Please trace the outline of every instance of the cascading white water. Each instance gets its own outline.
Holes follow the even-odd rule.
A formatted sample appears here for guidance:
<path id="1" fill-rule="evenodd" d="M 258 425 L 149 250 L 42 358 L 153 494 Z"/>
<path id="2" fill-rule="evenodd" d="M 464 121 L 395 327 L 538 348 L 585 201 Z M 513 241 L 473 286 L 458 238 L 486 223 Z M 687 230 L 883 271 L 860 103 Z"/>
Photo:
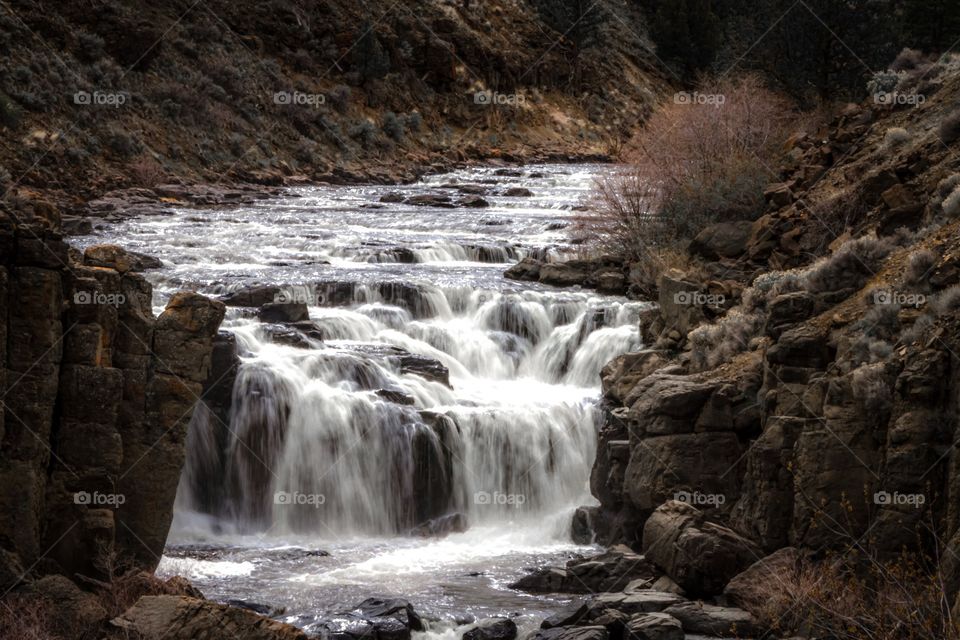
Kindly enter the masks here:
<path id="1" fill-rule="evenodd" d="M 521 595 L 505 587 L 531 565 L 563 561 L 567 554 L 586 550 L 570 541 L 571 515 L 577 506 L 594 502 L 587 485 L 596 445 L 600 369 L 612 357 L 639 347 L 638 318 L 644 304 L 586 292 L 504 280 L 505 267 L 525 256 L 560 260 L 574 253 L 563 228 L 606 167 L 540 165 L 519 177 L 488 168 L 468 169 L 401 186 L 304 187 L 283 198 L 232 209 L 177 211 L 171 216 L 133 218 L 81 243 L 112 242 L 163 259 L 164 268 L 149 272 L 158 313 L 173 292 L 185 288 L 228 298 L 253 285 L 272 286 L 279 297 L 308 303 L 312 330 L 290 341 L 295 328 L 258 324 L 254 310 L 230 307 L 224 329 L 234 334 L 241 359 L 227 409 L 199 405 L 193 416 L 172 533 L 159 573 L 188 575 L 208 596 L 223 599 L 243 598 L 285 606 L 292 622 L 308 627 L 316 615 L 336 611 L 377 593 L 408 597 L 421 612 L 448 620 L 520 611 L 518 623 L 534 629 L 545 612 L 565 603 L 562 597 Z M 457 194 L 449 185 L 469 184 L 492 204 L 486 209 L 420 207 L 379 202 L 383 195 Z M 530 188 L 533 198 L 506 196 L 510 187 Z"/>
<path id="2" fill-rule="evenodd" d="M 352 309 L 313 307 L 311 316 L 326 334 L 325 348 L 308 351 L 271 343 L 259 325 L 242 323 L 233 328 L 245 355 L 235 386 L 228 436 L 221 451 L 204 445 L 206 456 L 194 455 L 186 472 L 187 479 L 203 477 L 196 468 L 222 467 L 226 496 L 215 516 L 238 529 L 304 532 L 329 530 L 338 534 L 399 534 L 430 519 L 461 512 L 469 523 L 482 525 L 504 520 L 542 523 L 542 518 L 590 501 L 584 482 L 594 458 L 597 417 L 592 386 L 606 361 L 637 346 L 636 303 L 606 300 L 583 293 L 570 294 L 475 292 L 464 301 L 458 288 L 438 299 L 437 290 L 425 289 L 430 304 L 410 303 L 434 311 L 416 322 L 403 308 L 365 302 Z M 450 386 L 401 370 L 388 354 L 358 347 L 358 343 L 391 345 L 437 361 L 450 371 Z M 183 482 L 181 505 L 209 504 L 202 481 Z M 215 427 L 202 412 L 191 430 L 198 434 Z M 277 502 L 277 495 L 290 496 L 289 502 Z"/>

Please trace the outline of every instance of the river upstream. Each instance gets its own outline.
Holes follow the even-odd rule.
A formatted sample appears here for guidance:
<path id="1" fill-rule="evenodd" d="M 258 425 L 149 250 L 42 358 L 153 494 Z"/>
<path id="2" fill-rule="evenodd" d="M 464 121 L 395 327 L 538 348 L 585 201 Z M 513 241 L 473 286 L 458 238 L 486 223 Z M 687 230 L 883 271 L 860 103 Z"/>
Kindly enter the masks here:
<path id="1" fill-rule="evenodd" d="M 577 506 L 595 503 L 587 487 L 596 447 L 600 367 L 615 356 L 639 347 L 638 316 L 644 303 L 504 279 L 503 270 L 527 254 L 569 253 L 565 228 L 605 167 L 590 165 L 527 165 L 517 175 L 484 167 L 431 176 L 411 186 L 296 187 L 285 197 L 233 209 L 177 210 L 171 215 L 134 218 L 84 239 L 85 244 L 112 242 L 162 259 L 164 268 L 148 272 L 158 313 L 172 293 L 185 288 L 220 297 L 252 285 L 282 285 L 282 299 L 306 300 L 316 330 L 292 345 L 248 308 L 230 307 L 223 329 L 235 335 L 241 358 L 227 425 L 202 408 L 195 412 L 173 528 L 159 574 L 187 576 L 209 598 L 267 604 L 278 618 L 312 630 L 318 619 L 375 595 L 406 597 L 429 622 L 428 635 L 456 638 L 473 618 L 514 614 L 522 633 L 567 602 L 564 596 L 533 596 L 507 587 L 529 569 L 597 550 L 571 542 L 571 516 Z M 454 202 L 480 192 L 489 208 L 382 204 L 381 200 L 442 193 Z M 449 371 L 449 386 L 425 370 L 436 371 L 438 362 Z M 533 196 L 505 195 L 510 188 L 528 188 Z M 424 535 L 425 529 L 454 530 L 446 535 Z"/>

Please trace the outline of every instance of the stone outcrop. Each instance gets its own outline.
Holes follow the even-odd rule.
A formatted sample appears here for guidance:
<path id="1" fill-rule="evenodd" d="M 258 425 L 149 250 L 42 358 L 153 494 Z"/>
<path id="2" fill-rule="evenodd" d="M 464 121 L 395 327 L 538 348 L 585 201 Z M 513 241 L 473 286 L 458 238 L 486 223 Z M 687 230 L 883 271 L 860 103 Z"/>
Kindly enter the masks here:
<path id="1" fill-rule="evenodd" d="M 60 233 L 56 212 L 36 204 L 31 208 L 0 211 L 0 379 L 3 407 L 0 423 L 0 569 L 4 589 L 37 576 L 60 574 L 108 581 L 115 572 L 131 566 L 152 570 L 159 560 L 172 516 L 173 501 L 185 455 L 186 427 L 210 368 L 212 341 L 225 312 L 222 304 L 191 293 L 175 295 L 159 318 L 152 316 L 152 287 L 137 273 L 139 258 L 113 246 L 89 248 L 78 263 L 72 260 Z"/>
<path id="2" fill-rule="evenodd" d="M 146 640 L 193 640 L 201 637 L 210 640 L 234 640 L 241 638 L 252 640 L 307 640 L 308 636 L 298 628 L 260 616 L 253 612 L 183 595 L 144 596 L 132 607 L 110 623 L 118 630 Z"/>
<path id="3" fill-rule="evenodd" d="M 761 552 L 753 543 L 727 528 L 707 520 L 702 512 L 692 506 L 676 501 L 669 501 L 657 509 L 645 523 L 643 533 L 643 545 L 644 555 L 659 567 L 687 592 L 693 595 L 711 596 L 720 594 L 730 579 L 739 574 L 761 557 Z"/>

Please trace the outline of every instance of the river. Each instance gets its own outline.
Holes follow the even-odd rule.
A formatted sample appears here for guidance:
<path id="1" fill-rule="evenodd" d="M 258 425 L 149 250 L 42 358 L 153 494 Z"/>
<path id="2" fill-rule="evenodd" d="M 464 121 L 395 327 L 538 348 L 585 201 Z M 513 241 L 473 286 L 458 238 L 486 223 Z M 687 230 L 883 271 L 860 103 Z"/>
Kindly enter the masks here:
<path id="1" fill-rule="evenodd" d="M 530 568 L 597 551 L 571 542 L 570 519 L 577 506 L 595 503 L 588 486 L 598 427 L 599 369 L 612 357 L 639 347 L 638 316 L 645 304 L 579 290 L 565 290 L 504 279 L 502 271 L 525 255 L 573 255 L 566 228 L 588 197 L 595 178 L 610 167 L 560 164 L 527 166 L 518 171 L 476 168 L 435 175 L 406 186 L 332 186 L 291 188 L 285 197 L 234 208 L 172 210 L 170 215 L 138 217 L 100 229 L 80 244 L 110 242 L 162 259 L 164 268 L 148 272 L 158 313 L 173 292 L 187 288 L 218 297 L 252 284 L 284 285 L 284 296 L 309 302 L 309 314 L 324 340 L 285 345 L 247 309 L 230 307 L 223 329 L 235 334 L 242 361 L 227 425 L 218 425 L 209 411 L 196 410 L 188 441 L 189 458 L 179 490 L 174 524 L 159 574 L 184 574 L 210 598 L 267 604 L 278 618 L 312 629 L 317 619 L 377 594 L 407 598 L 430 622 L 430 634 L 452 638 L 473 618 L 514 614 L 522 630 L 534 629 L 543 617 L 568 601 L 564 596 L 533 596 L 507 587 Z M 491 204 L 484 209 L 380 202 L 414 195 L 441 194 L 456 200 L 478 193 Z M 449 385 L 403 367 L 406 352 L 443 364 L 449 372 Z M 426 537 L 415 527 L 444 516 L 464 531 Z M 533 195 L 506 195 L 510 188 L 528 189 Z"/>

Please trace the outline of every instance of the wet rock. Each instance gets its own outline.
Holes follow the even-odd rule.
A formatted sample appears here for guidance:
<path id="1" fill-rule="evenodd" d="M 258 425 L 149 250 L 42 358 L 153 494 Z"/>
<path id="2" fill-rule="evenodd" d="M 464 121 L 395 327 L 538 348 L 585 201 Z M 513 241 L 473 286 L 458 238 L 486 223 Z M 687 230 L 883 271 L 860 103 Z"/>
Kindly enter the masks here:
<path id="1" fill-rule="evenodd" d="M 751 637 L 761 634 L 761 630 L 755 618 L 748 612 L 740 609 L 723 607 L 708 604 L 701 602 L 686 602 L 668 608 L 663 612 L 679 620 L 685 632 L 693 634 L 702 634 L 710 636 Z"/>
<path id="2" fill-rule="evenodd" d="M 516 623 L 512 620 L 508 618 L 492 618 L 479 622 L 476 628 L 467 631 L 462 635 L 463 640 L 513 640 L 517 637 L 518 631 Z"/>
<path id="3" fill-rule="evenodd" d="M 458 203 L 459 206 L 473 208 L 485 208 L 490 206 L 490 204 L 485 198 L 475 195 L 461 199 Z"/>
<path id="4" fill-rule="evenodd" d="M 574 513 L 571 530 L 571 537 L 574 543 L 584 545 L 588 545 L 594 543 L 594 529 L 591 520 L 592 513 L 597 509 L 593 507 L 578 507 Z"/>
<path id="5" fill-rule="evenodd" d="M 233 307 L 261 307 L 267 304 L 272 303 L 276 300 L 281 291 L 280 286 L 270 285 L 255 285 L 241 288 L 237 290 L 224 295 L 220 299 L 225 305 Z"/>
<path id="6" fill-rule="evenodd" d="M 398 192 L 394 192 L 383 195 L 379 198 L 379 202 L 384 203 L 402 203 L 406 197 L 404 193 Z"/>
<path id="7" fill-rule="evenodd" d="M 531 197 L 535 194 L 529 189 L 521 187 L 512 187 L 514 188 L 509 188 L 504 191 L 503 195 L 507 197 Z"/>
<path id="8" fill-rule="evenodd" d="M 528 257 L 521 260 L 520 262 L 506 270 L 504 277 L 514 280 L 529 281 L 538 281 L 541 268 L 544 263 L 534 258 Z"/>
<path id="9" fill-rule="evenodd" d="M 761 557 L 761 552 L 754 544 L 726 527 L 706 521 L 702 511 L 676 500 L 668 502 L 657 509 L 645 523 L 643 537 L 644 555 L 661 568 L 678 584 L 690 594 L 700 596 L 718 595 L 732 578 L 743 571 Z"/>
<path id="10" fill-rule="evenodd" d="M 238 638 L 253 640 L 307 640 L 307 635 L 296 627 L 266 618 L 248 610 L 183 596 L 162 595 L 143 597 L 132 607 L 111 622 L 114 627 L 147 640 L 194 640 L 201 637 L 210 640 L 234 640 Z"/>
<path id="11" fill-rule="evenodd" d="M 392 403 L 411 406 L 415 404 L 415 399 L 410 395 L 398 390 L 386 389 L 380 389 L 375 392 L 377 396 L 387 401 Z"/>
<path id="12" fill-rule="evenodd" d="M 538 278 L 539 282 L 545 284 L 564 287 L 577 285 L 584 286 L 593 273 L 584 265 L 574 262 L 569 263 L 547 263 L 540 266 Z"/>
<path id="13" fill-rule="evenodd" d="M 570 560 L 565 567 L 547 567 L 539 569 L 515 582 L 509 587 L 532 592 L 592 593 L 621 590 L 635 579 L 652 579 L 655 575 L 655 571 L 651 563 L 625 546 L 619 545 L 599 555 L 584 559 Z"/>
<path id="14" fill-rule="evenodd" d="M 411 631 L 424 631 L 425 628 L 421 619 L 408 601 L 400 599 L 376 598 L 367 599 L 349 611 L 330 617 L 316 625 L 324 638 L 337 638 L 341 640 L 367 638 L 375 638 L 379 640 L 410 640 Z"/>
<path id="15" fill-rule="evenodd" d="M 667 613 L 658 612 L 640 614 L 631 619 L 626 628 L 630 638 L 635 638 L 639 640 L 684 640 L 685 634 L 680 621 Z"/>
<path id="16" fill-rule="evenodd" d="M 410 535 L 422 537 L 442 537 L 452 533 L 461 533 L 465 531 L 469 528 L 467 517 L 461 513 L 454 513 L 429 520 L 410 531 Z"/>
<path id="17" fill-rule="evenodd" d="M 271 302 L 262 306 L 259 311 L 258 316 L 260 321 L 266 323 L 276 323 L 283 324 L 304 322 L 309 320 L 309 312 L 306 304 L 298 302 Z"/>
<path id="18" fill-rule="evenodd" d="M 523 177 L 523 172 L 519 170 L 513 169 L 502 168 L 495 170 L 494 175 L 508 177 Z"/>
<path id="19" fill-rule="evenodd" d="M 409 353 L 405 353 L 392 358 L 399 366 L 400 372 L 406 374 L 415 374 L 427 379 L 443 384 L 449 387 L 449 369 L 437 360 L 424 356 Z"/>
<path id="20" fill-rule="evenodd" d="M 425 194 L 407 197 L 403 203 L 414 206 L 421 206 L 447 208 L 452 208 L 455 206 L 452 202 L 450 197 L 445 195 L 431 194 Z"/>

